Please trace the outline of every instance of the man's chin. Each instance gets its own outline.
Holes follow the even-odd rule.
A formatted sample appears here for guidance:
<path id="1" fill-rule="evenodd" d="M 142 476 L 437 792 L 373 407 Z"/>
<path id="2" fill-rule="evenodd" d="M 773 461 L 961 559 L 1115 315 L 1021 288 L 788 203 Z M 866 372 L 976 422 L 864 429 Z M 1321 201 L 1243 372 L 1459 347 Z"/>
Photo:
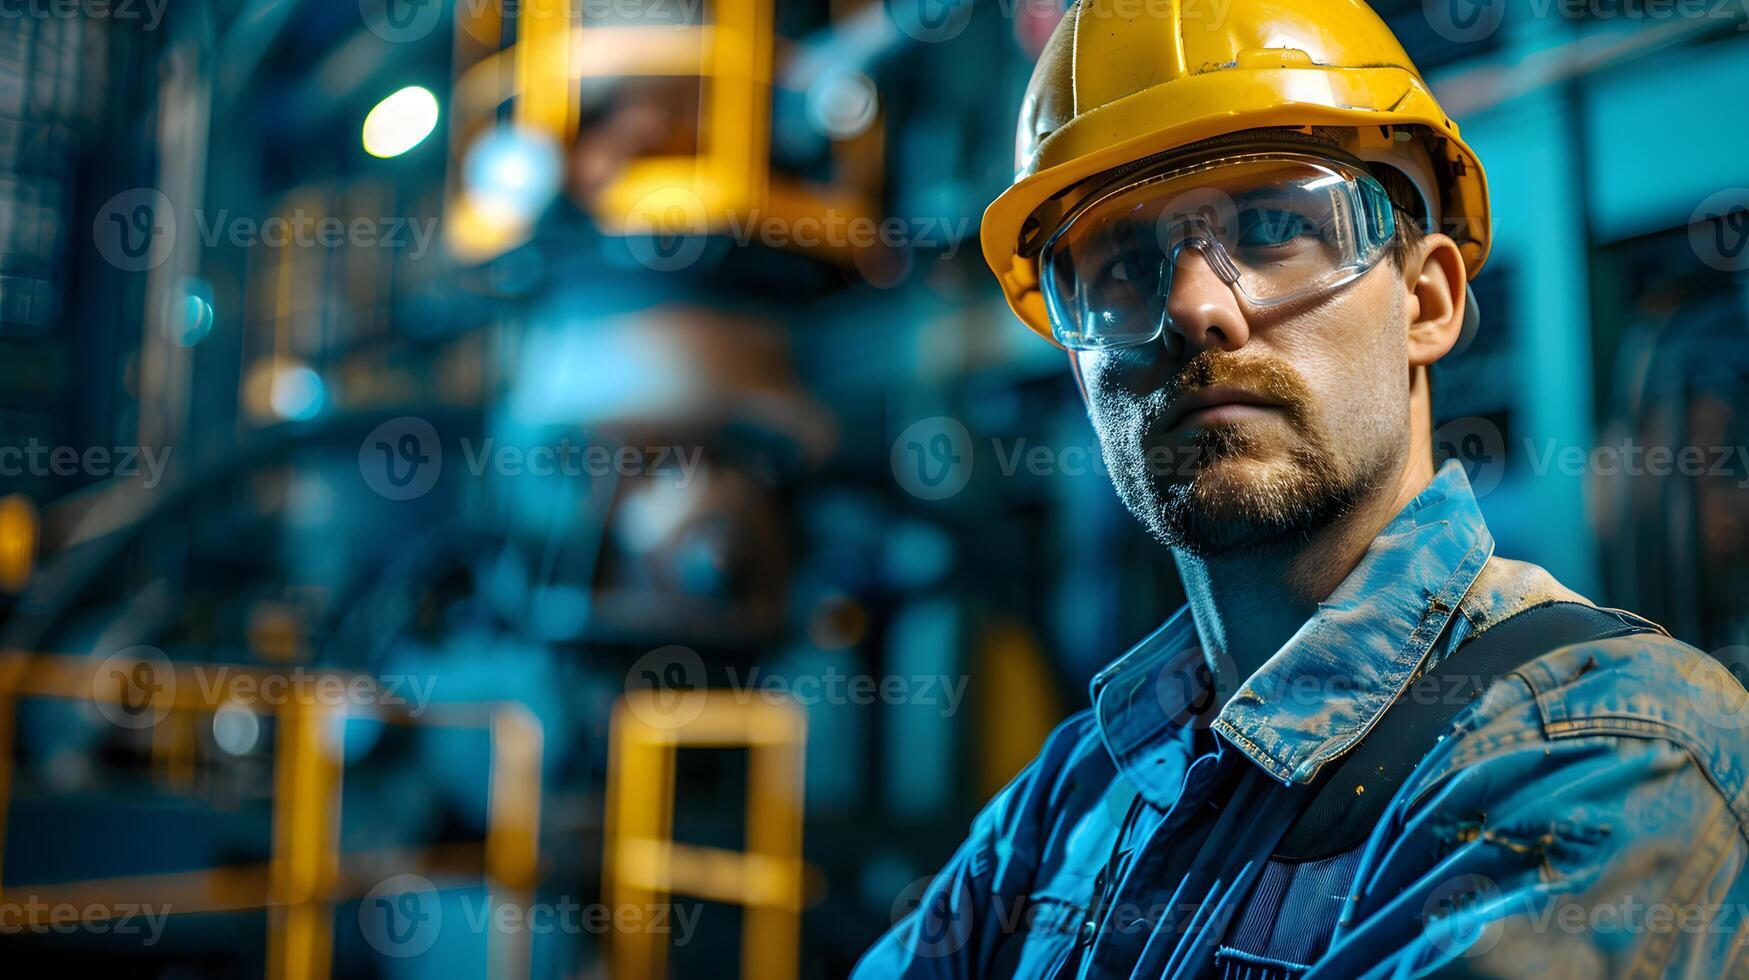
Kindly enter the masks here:
<path id="1" fill-rule="evenodd" d="M 1261 456 L 1239 451 L 1202 459 L 1194 471 L 1157 483 L 1144 510 L 1131 508 L 1157 538 L 1169 546 L 1206 557 L 1249 548 L 1267 547 L 1286 538 L 1299 539 L 1305 531 L 1325 522 L 1349 504 L 1350 496 L 1332 476 L 1329 468 L 1307 454 L 1271 454 Z"/>
<path id="2" fill-rule="evenodd" d="M 1299 472 L 1295 461 L 1274 456 L 1262 458 L 1247 455 L 1229 455 L 1206 460 L 1182 483 L 1183 491 L 1201 498 L 1210 509 L 1228 508 L 1234 516 L 1243 516 L 1252 501 L 1279 493 L 1279 488 L 1286 484 L 1305 482 L 1306 475 Z"/>

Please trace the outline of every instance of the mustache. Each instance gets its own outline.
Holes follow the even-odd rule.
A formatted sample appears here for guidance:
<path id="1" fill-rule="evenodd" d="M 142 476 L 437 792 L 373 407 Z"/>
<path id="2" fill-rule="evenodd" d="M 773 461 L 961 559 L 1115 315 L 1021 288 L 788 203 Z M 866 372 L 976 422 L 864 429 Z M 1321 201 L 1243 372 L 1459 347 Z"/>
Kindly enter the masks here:
<path id="1" fill-rule="evenodd" d="M 1308 420 L 1313 399 L 1310 387 L 1298 372 L 1284 361 L 1265 355 L 1245 355 L 1221 350 L 1205 350 L 1193 357 L 1162 390 L 1163 415 L 1172 414 L 1181 399 L 1203 389 L 1217 385 L 1225 385 L 1254 392 L 1280 404 L 1293 424 L 1300 426 Z"/>

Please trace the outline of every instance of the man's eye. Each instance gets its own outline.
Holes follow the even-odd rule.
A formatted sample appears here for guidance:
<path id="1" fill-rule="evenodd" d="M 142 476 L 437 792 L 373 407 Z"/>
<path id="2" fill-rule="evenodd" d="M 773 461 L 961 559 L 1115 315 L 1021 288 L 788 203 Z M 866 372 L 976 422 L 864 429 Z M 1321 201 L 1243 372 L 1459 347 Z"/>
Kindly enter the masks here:
<path id="1" fill-rule="evenodd" d="M 1251 248 L 1284 246 L 1300 238 L 1316 238 L 1321 236 L 1317 224 L 1305 215 L 1294 211 L 1273 209 L 1256 209 L 1245 212 L 1239 217 L 1239 246 Z"/>
<path id="2" fill-rule="evenodd" d="M 1139 250 L 1124 253 L 1113 257 L 1106 262 L 1101 271 L 1101 280 L 1111 285 L 1126 285 L 1145 284 L 1157 275 L 1159 259 L 1157 255 L 1150 255 Z"/>

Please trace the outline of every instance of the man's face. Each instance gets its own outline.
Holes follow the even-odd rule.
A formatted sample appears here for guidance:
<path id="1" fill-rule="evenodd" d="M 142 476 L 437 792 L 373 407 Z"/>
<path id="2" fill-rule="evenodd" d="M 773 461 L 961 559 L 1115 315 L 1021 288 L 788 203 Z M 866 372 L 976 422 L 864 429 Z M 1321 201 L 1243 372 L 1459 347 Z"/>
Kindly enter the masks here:
<path id="1" fill-rule="evenodd" d="M 1170 297 L 1165 337 L 1137 348 L 1071 353 L 1115 488 L 1128 508 L 1161 542 L 1202 556 L 1268 544 L 1321 527 L 1389 481 L 1404 465 L 1410 441 L 1406 303 L 1402 275 L 1396 263 L 1386 259 L 1359 280 L 1323 296 L 1268 310 L 1249 308 L 1210 269 L 1199 252 L 1184 250 Z"/>

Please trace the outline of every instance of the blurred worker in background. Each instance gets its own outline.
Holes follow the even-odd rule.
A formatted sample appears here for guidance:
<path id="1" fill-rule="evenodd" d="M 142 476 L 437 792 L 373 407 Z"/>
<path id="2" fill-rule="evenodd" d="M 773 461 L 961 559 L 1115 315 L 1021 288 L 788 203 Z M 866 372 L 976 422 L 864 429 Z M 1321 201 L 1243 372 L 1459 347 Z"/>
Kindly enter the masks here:
<path id="1" fill-rule="evenodd" d="M 1091 708 L 1062 724 L 1031 766 L 989 804 L 919 905 L 862 960 L 858 976 L 1345 977 L 1392 974 L 1720 976 L 1740 971 L 1749 766 L 1741 722 L 1719 708 L 1743 694 L 1723 669 L 1639 616 L 1597 608 L 1535 566 L 1498 557 L 1462 467 L 1434 461 L 1429 370 L 1478 322 L 1467 282 L 1488 257 L 1490 229 L 1485 173 L 1394 37 L 1362 0 L 1236 0 L 1221 18 L 1182 4 L 1080 0 L 1055 31 L 1032 78 L 1018 126 L 1019 180 L 988 209 L 982 243 L 1014 310 L 1031 328 L 1067 349 L 1120 497 L 1151 534 L 1172 548 L 1191 601 L 1161 628 L 1094 678 Z"/>

